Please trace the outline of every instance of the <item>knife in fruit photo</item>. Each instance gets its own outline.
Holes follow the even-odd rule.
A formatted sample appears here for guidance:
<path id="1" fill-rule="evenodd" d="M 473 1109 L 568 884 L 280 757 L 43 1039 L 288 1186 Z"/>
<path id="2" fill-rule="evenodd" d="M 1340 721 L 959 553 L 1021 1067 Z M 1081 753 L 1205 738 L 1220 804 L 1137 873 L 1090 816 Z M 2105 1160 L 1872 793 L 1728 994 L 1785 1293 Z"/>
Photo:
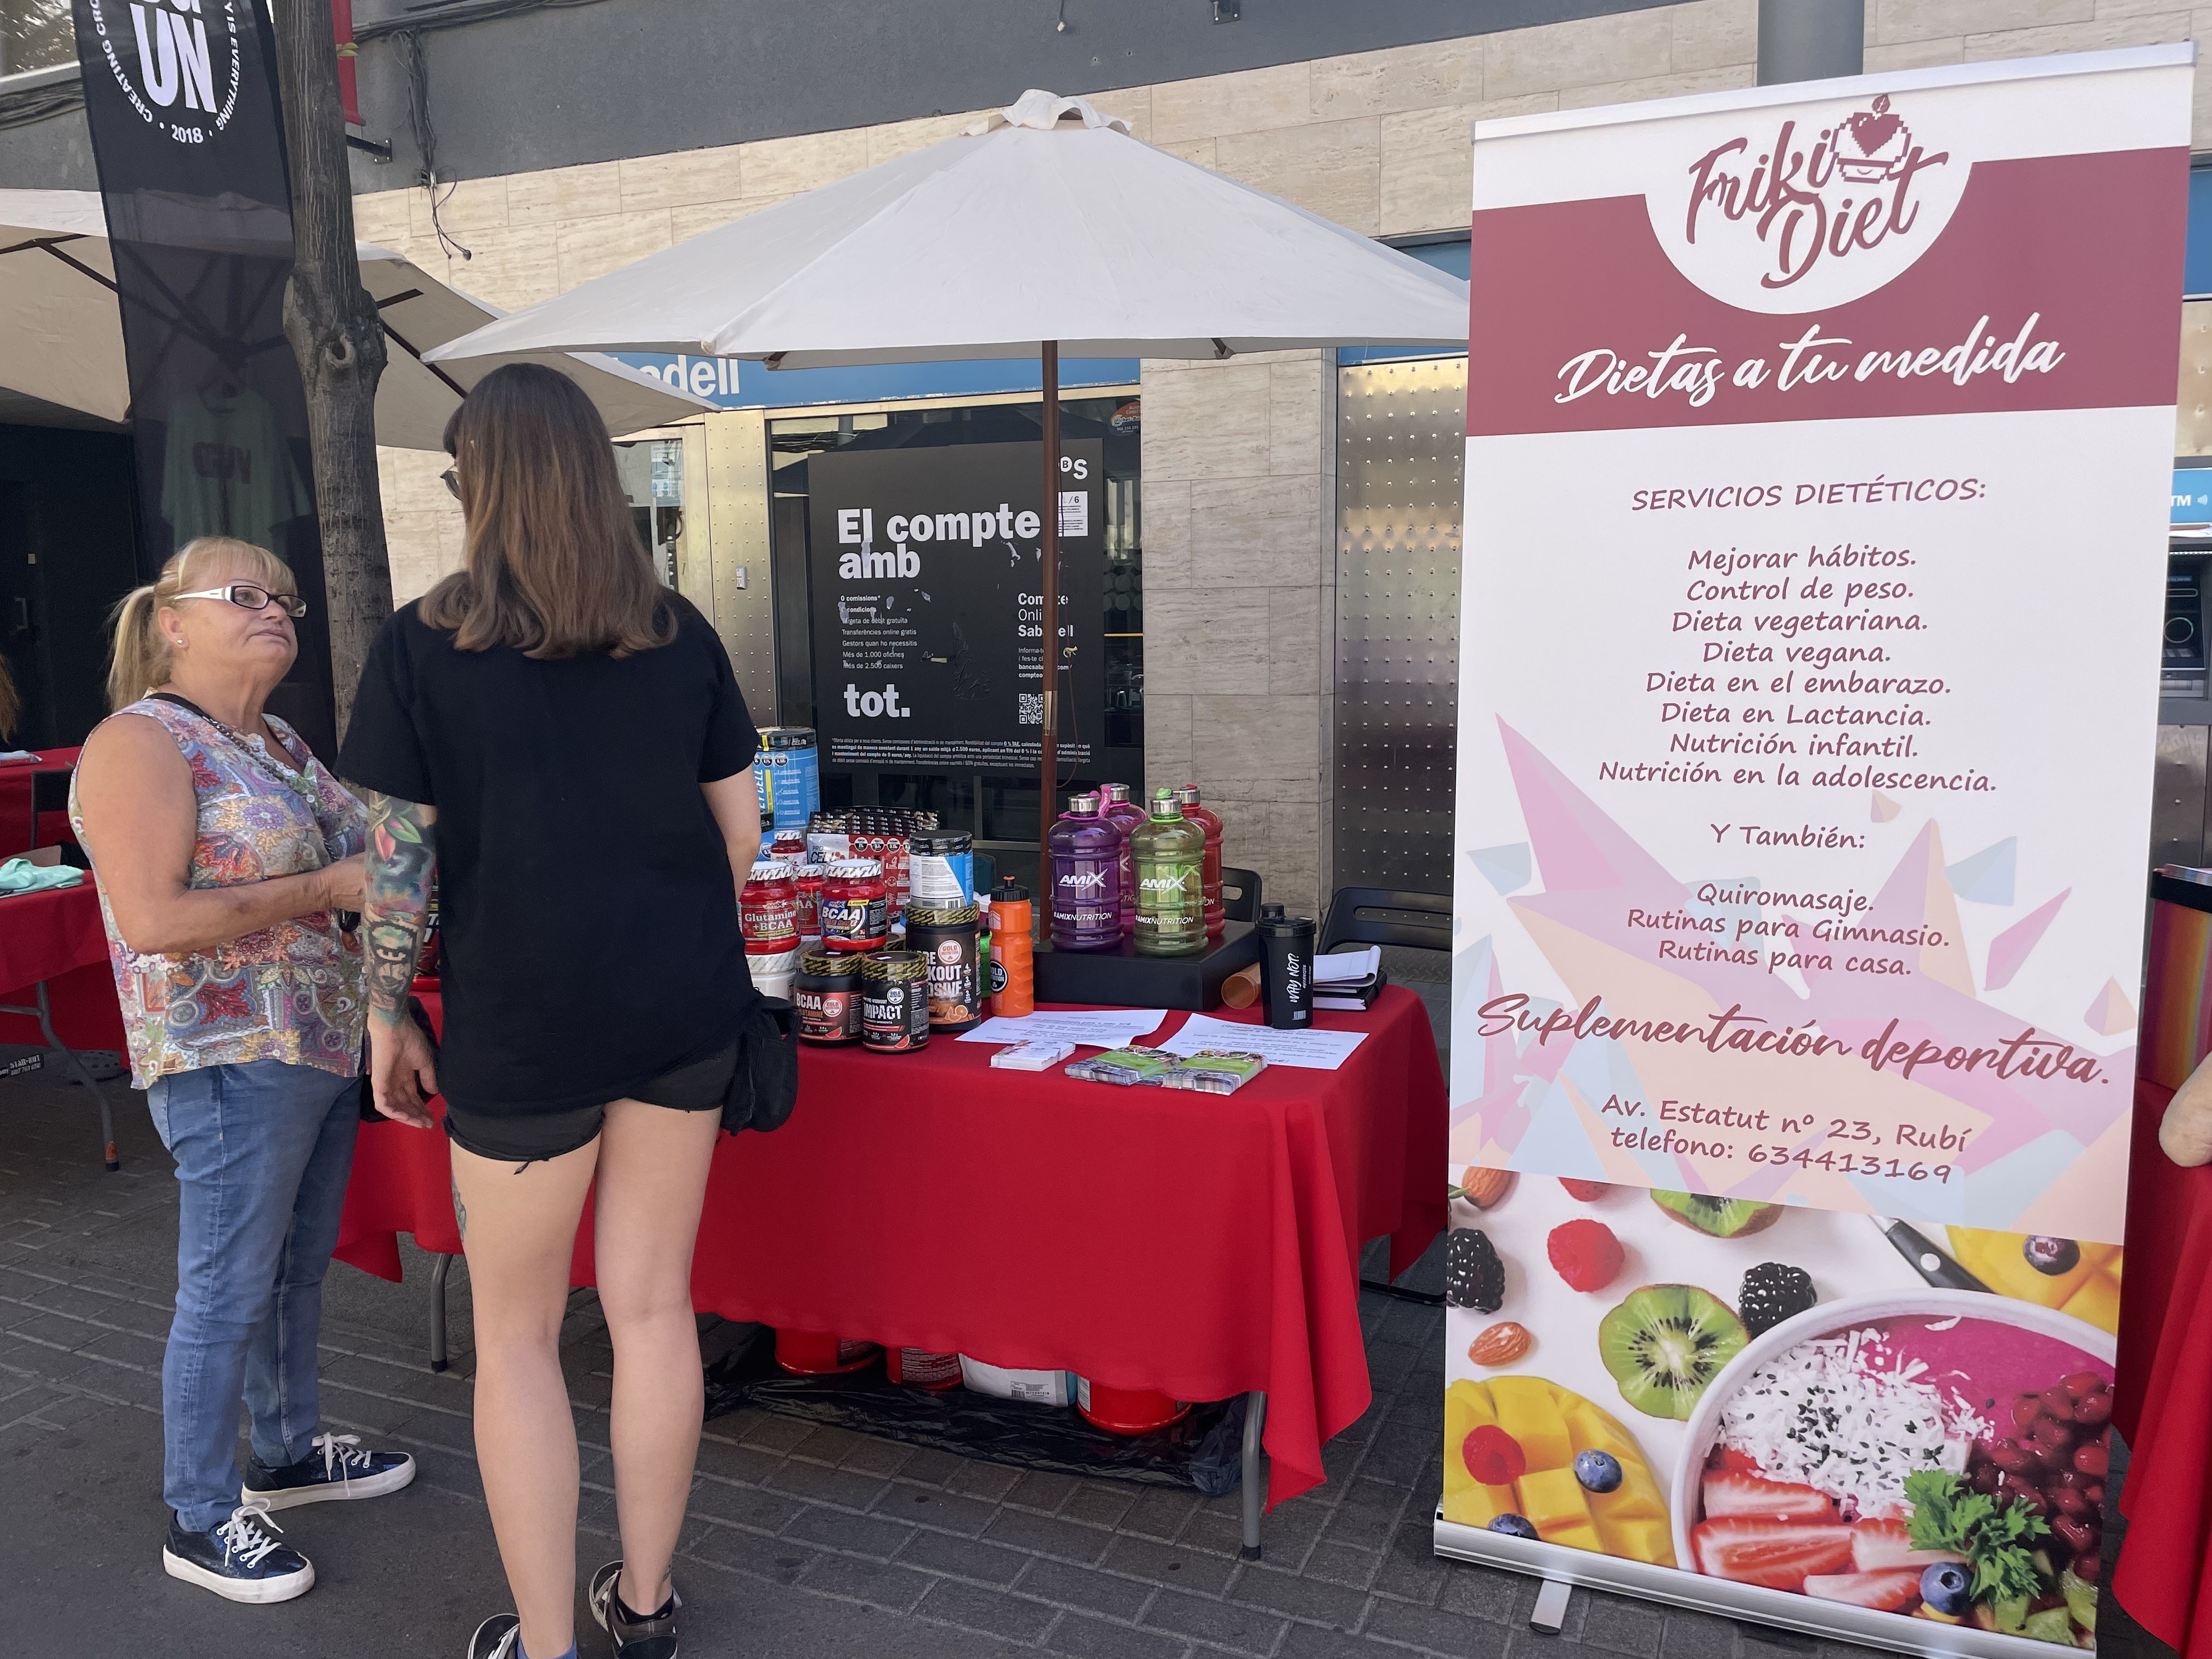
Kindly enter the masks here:
<path id="1" fill-rule="evenodd" d="M 1931 1286 L 1991 1294 L 1990 1287 L 1912 1226 L 1897 1219 L 1872 1215 L 1871 1219 L 1897 1250 Z"/>

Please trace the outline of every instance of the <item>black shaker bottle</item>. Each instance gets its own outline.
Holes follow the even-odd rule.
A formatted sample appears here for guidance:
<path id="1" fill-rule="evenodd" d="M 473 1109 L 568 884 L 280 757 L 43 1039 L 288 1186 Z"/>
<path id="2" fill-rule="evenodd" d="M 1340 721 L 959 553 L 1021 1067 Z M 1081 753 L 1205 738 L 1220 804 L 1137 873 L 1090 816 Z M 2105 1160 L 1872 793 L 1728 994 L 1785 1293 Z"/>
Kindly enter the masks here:
<path id="1" fill-rule="evenodd" d="M 1271 1028 L 1291 1030 L 1310 1028 L 1312 1018 L 1314 958 L 1316 926 L 1311 919 L 1286 917 L 1280 903 L 1264 903 L 1256 929 L 1261 943 L 1263 999 L 1267 1023 Z"/>

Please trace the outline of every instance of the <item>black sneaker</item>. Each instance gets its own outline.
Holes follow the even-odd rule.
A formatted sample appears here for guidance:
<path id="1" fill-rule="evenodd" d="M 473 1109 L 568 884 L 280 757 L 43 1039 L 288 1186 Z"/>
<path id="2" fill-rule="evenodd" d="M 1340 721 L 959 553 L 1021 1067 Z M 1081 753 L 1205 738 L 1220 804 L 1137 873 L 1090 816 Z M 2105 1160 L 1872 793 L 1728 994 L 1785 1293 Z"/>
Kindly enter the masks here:
<path id="1" fill-rule="evenodd" d="M 619 1559 L 601 1567 L 592 1577 L 587 1600 L 596 1621 L 610 1633 L 616 1659 L 676 1659 L 678 1646 L 677 1610 L 681 1607 L 680 1596 L 672 1594 L 665 1615 L 640 1618 L 623 1603 L 617 1591 L 623 1564 Z"/>
<path id="2" fill-rule="evenodd" d="M 512 1659 L 520 1650 L 519 1635 L 520 1625 L 519 1614 L 508 1613 L 492 1615 L 481 1623 L 474 1633 L 466 1651 L 466 1659 Z"/>
<path id="3" fill-rule="evenodd" d="M 173 1514 L 162 1554 L 163 1568 L 168 1576 L 210 1590 L 224 1598 L 242 1603 L 276 1603 L 306 1595 L 316 1581 L 313 1565 L 305 1556 L 274 1536 L 274 1523 L 266 1522 L 267 1505 L 249 1502 L 234 1511 L 230 1519 L 206 1533 L 186 1532 Z"/>
<path id="4" fill-rule="evenodd" d="M 290 1466 L 271 1468 L 255 1456 L 248 1462 L 241 1493 L 242 1501 L 275 1510 L 323 1501 L 368 1498 L 398 1490 L 410 1484 L 417 1474 L 415 1461 L 407 1454 L 361 1449 L 357 1437 L 327 1434 L 314 1437 L 311 1455 Z"/>

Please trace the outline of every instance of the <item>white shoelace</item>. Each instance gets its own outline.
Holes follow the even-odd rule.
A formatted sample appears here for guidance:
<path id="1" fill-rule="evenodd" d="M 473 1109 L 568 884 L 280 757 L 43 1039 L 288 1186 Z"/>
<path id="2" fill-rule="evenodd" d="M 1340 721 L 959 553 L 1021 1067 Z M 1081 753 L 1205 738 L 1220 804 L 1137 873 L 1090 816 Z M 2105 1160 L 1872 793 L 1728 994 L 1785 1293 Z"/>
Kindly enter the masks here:
<path id="1" fill-rule="evenodd" d="M 348 1482 L 356 1470 L 367 1474 L 372 1461 L 369 1454 L 358 1449 L 360 1443 L 358 1436 L 324 1433 L 311 1440 L 311 1447 L 323 1453 L 325 1478 Z"/>
<path id="2" fill-rule="evenodd" d="M 235 1509 L 229 1520 L 216 1529 L 216 1535 L 222 1540 L 227 1556 L 248 1568 L 258 1566 L 264 1558 L 278 1547 L 279 1540 L 270 1533 L 282 1529 L 267 1518 L 270 1506 L 265 1499 L 255 1499 Z"/>

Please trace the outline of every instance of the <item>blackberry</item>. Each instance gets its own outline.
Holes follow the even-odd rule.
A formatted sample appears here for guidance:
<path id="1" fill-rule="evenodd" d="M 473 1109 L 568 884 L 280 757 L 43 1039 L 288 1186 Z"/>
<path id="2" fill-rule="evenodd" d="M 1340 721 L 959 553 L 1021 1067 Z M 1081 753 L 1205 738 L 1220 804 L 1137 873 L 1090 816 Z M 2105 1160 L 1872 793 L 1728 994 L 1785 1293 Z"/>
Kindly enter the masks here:
<path id="1" fill-rule="evenodd" d="M 1489 1313 L 1497 1311 L 1502 1304 L 1504 1288 L 1504 1264 L 1488 1236 L 1479 1229 L 1460 1228 L 1449 1232 L 1444 1267 L 1446 1301 L 1452 1306 Z"/>
<path id="2" fill-rule="evenodd" d="M 1751 1335 L 1757 1335 L 1815 1305 L 1818 1300 L 1811 1276 L 1802 1268 L 1775 1262 L 1763 1262 L 1752 1267 L 1744 1273 L 1740 1297 L 1740 1317 Z"/>

